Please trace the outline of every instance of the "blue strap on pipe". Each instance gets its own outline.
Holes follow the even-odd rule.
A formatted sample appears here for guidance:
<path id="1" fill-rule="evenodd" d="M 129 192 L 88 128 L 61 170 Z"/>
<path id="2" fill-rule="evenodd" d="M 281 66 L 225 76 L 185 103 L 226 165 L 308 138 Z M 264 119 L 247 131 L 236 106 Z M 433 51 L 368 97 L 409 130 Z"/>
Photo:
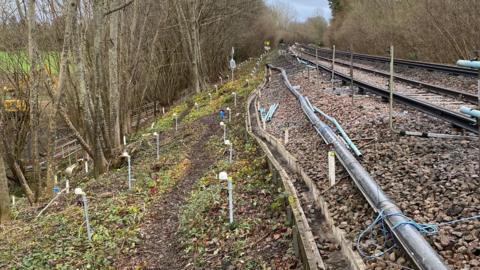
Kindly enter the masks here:
<path id="1" fill-rule="evenodd" d="M 362 257 L 366 258 L 368 260 L 377 258 L 383 256 L 396 246 L 395 244 L 389 247 L 385 246 L 389 239 L 393 239 L 392 235 L 386 228 L 385 222 L 385 218 L 393 216 L 401 216 L 406 217 L 400 213 L 384 215 L 384 210 L 382 210 L 371 224 L 364 230 L 360 232 L 356 240 L 356 247 Z M 411 225 L 424 235 L 429 235 L 438 234 L 440 226 L 452 225 L 458 223 L 474 220 L 480 219 L 480 215 L 476 215 L 471 217 L 461 218 L 456 220 L 433 224 L 435 223 L 428 223 L 422 224 L 408 218 L 407 217 L 408 221 L 401 222 L 394 224 L 392 229 L 394 230 L 403 225 Z M 370 255 L 365 252 L 361 246 L 361 242 L 367 233 L 372 236 L 375 227 L 379 226 L 377 225 L 381 226 L 380 230 L 384 238 L 383 244 L 380 249 L 383 251 Z M 380 246 L 376 244 L 377 248 Z"/>

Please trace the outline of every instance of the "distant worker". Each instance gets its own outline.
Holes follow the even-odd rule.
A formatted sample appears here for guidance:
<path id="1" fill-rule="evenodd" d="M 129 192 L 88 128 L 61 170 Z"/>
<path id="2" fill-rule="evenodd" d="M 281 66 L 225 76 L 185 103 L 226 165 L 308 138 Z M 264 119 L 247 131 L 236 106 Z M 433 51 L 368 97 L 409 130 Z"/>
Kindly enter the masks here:
<path id="1" fill-rule="evenodd" d="M 222 108 L 219 113 L 220 119 L 223 121 L 225 117 L 225 112 Z"/>

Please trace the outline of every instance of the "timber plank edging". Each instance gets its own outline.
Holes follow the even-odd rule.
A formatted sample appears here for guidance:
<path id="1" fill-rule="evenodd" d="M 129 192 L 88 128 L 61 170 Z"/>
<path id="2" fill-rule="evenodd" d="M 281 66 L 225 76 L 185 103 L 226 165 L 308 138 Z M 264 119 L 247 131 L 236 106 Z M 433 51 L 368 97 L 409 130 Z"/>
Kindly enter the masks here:
<path id="1" fill-rule="evenodd" d="M 281 155 L 283 159 L 287 161 L 289 169 L 300 175 L 305 184 L 309 189 L 309 193 L 315 204 L 322 212 L 330 229 L 331 229 L 336 240 L 341 245 L 341 250 L 345 257 L 348 258 L 351 268 L 355 270 L 362 270 L 366 269 L 366 265 L 358 252 L 354 251 L 352 242 L 346 237 L 345 231 L 335 226 L 335 223 L 328 209 L 328 204 L 325 199 L 321 194 L 317 187 L 310 177 L 306 174 L 302 167 L 298 165 L 297 159 L 291 155 L 281 142 L 273 136 L 262 129 L 261 126 L 259 117 L 257 112 L 256 117 L 259 135 L 265 139 L 270 144 L 274 147 L 277 152 Z M 277 161 L 266 144 L 259 138 L 255 135 L 252 129 L 249 110 L 251 102 L 255 101 L 257 97 L 257 92 L 264 88 L 268 80 L 265 80 L 249 97 L 247 101 L 247 130 L 250 135 L 254 137 L 261 146 L 263 150 L 267 155 L 270 160 L 275 166 L 280 173 L 285 187 L 292 185 L 291 186 L 296 194 L 295 188 L 285 171 Z M 313 244 L 318 253 L 318 251 L 315 242 L 313 240 Z M 301 208 L 297 199 L 299 197 L 295 197 L 298 205 Z M 307 221 L 307 228 L 310 229 L 308 223 Z M 286 176 L 285 180 L 282 171 Z M 302 209 L 300 213 L 304 214 Z"/>
<path id="2" fill-rule="evenodd" d="M 256 136 L 252 130 L 251 125 L 249 108 L 255 94 L 253 94 L 248 98 L 247 105 L 247 119 L 246 117 L 247 132 L 257 141 L 268 158 L 278 172 L 282 181 L 285 191 L 294 199 L 288 201 L 293 214 L 301 243 L 296 243 L 297 246 L 301 247 L 303 252 L 301 257 L 304 269 L 316 270 L 317 269 L 326 269 L 316 244 L 313 234 L 309 225 L 305 214 L 300 204 L 297 192 L 289 176 L 285 170 L 276 159 L 268 147 L 263 140 Z M 261 87 L 265 86 L 265 82 L 260 86 Z"/>

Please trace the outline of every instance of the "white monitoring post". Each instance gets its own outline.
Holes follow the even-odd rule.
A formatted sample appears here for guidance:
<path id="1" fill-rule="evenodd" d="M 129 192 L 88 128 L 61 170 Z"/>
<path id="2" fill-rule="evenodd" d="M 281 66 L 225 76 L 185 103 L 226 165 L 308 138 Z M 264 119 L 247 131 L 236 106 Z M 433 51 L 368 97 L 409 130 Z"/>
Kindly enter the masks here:
<path id="1" fill-rule="evenodd" d="M 156 138 L 156 153 L 157 161 L 160 157 L 159 150 L 160 141 L 159 134 L 158 132 L 154 132 L 154 134 L 153 134 Z"/>
<path id="2" fill-rule="evenodd" d="M 333 151 L 329 151 L 328 154 L 328 168 L 329 174 L 330 186 L 334 186 L 336 182 L 335 175 L 335 152 Z"/>
<path id="3" fill-rule="evenodd" d="M 229 122 L 231 122 L 231 110 L 228 106 L 226 109 L 228 111 L 229 117 Z"/>
<path id="4" fill-rule="evenodd" d="M 228 193 L 229 211 L 229 223 L 232 224 L 234 220 L 233 217 L 233 189 L 232 178 L 227 176 L 229 175 L 224 171 L 219 173 L 219 180 L 222 181 L 227 181 L 228 187 Z"/>
<path id="5" fill-rule="evenodd" d="M 234 105 L 236 108 L 237 104 L 237 94 L 238 93 L 234 92 L 232 94 L 234 97 Z"/>
<path id="6" fill-rule="evenodd" d="M 131 156 L 127 153 L 129 152 L 124 151 L 121 156 L 122 158 L 126 158 L 127 159 L 128 169 L 128 187 L 130 191 L 132 187 L 132 180 L 131 163 Z"/>
<path id="7" fill-rule="evenodd" d="M 88 238 L 90 242 L 92 239 L 92 233 L 89 220 L 88 209 L 88 204 L 86 195 L 84 191 L 80 188 L 76 188 L 74 192 L 77 195 L 81 195 L 84 208 L 84 217 L 86 225 Z"/>
<path id="8" fill-rule="evenodd" d="M 87 173 L 88 175 L 89 169 L 88 161 L 89 157 L 88 154 L 86 154 L 84 162 L 85 173 Z"/>
<path id="9" fill-rule="evenodd" d="M 227 127 L 226 123 L 222 121 L 220 124 L 223 128 L 224 133 L 223 135 L 225 141 L 227 137 Z"/>
<path id="10" fill-rule="evenodd" d="M 226 146 L 229 146 L 229 163 L 232 163 L 233 159 L 233 145 L 231 141 L 229 140 L 225 140 L 225 142 L 224 142 Z"/>
<path id="11" fill-rule="evenodd" d="M 176 113 L 173 114 L 175 125 L 175 131 L 179 130 L 178 129 L 178 118 Z"/>

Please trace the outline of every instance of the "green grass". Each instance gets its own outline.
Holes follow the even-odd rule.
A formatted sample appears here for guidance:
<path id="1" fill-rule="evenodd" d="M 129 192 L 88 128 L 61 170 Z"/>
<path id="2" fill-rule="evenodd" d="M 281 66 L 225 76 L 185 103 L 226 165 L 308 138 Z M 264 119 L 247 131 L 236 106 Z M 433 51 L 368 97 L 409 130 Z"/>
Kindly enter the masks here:
<path id="1" fill-rule="evenodd" d="M 6 72 L 21 72 L 28 73 L 30 69 L 30 64 L 27 52 L 8 52 L 0 51 L 0 69 Z M 48 52 L 46 53 L 42 53 L 41 56 L 43 64 L 46 67 L 51 71 L 53 75 L 57 75 L 58 73 L 59 54 L 56 52 Z"/>
<path id="2" fill-rule="evenodd" d="M 288 269 L 290 263 L 294 264 L 296 260 L 290 240 L 292 236 L 287 224 L 284 209 L 288 202 L 286 194 L 279 189 L 274 181 L 266 163 L 266 159 L 253 139 L 245 136 L 244 116 L 233 117 L 233 122 L 227 123 L 229 127 L 229 140 L 233 143 L 235 150 L 235 158 L 232 164 L 228 163 L 225 152 L 225 147 L 220 138 L 212 138 L 207 145 L 208 150 L 221 157 L 207 173 L 196 182 L 190 195 L 179 216 L 180 226 L 180 239 L 184 247 L 184 251 L 189 254 L 189 264 L 193 264 L 195 268 L 208 269 L 227 268 L 226 263 L 237 269 Z M 219 94 L 213 93 L 213 101 L 209 100 L 208 93 L 203 93 L 194 97 L 194 101 L 200 105 L 199 110 L 192 111 L 186 119 L 194 120 L 201 116 L 213 113 L 221 107 L 233 107 L 233 90 L 238 94 L 237 107 L 233 113 L 244 112 L 244 102 L 249 93 L 260 83 L 262 77 L 261 73 L 252 78 L 248 73 L 255 63 L 251 62 L 246 65 L 247 72 L 240 73 L 239 80 L 224 84 L 219 90 Z M 228 215 L 226 183 L 219 181 L 215 176 L 221 171 L 227 171 L 233 180 L 235 205 L 234 216 L 235 221 L 232 225 L 228 223 Z M 246 86 L 245 78 L 249 78 L 250 85 Z"/>

